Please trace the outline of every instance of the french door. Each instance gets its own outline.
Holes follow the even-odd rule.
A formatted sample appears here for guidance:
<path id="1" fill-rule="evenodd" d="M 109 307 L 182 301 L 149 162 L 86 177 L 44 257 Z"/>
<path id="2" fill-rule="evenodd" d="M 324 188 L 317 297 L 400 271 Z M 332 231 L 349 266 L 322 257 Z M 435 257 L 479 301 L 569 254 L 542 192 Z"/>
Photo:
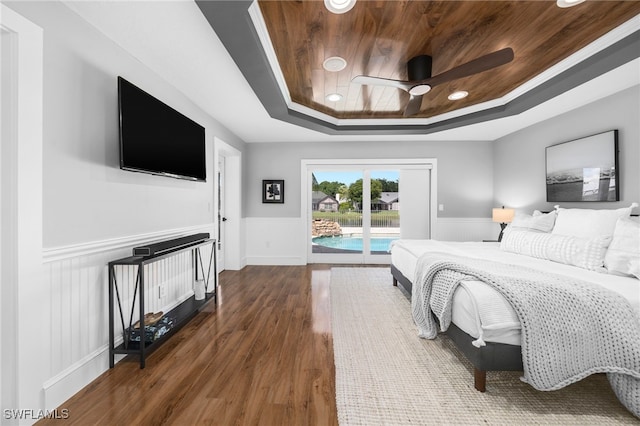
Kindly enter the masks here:
<path id="1" fill-rule="evenodd" d="M 435 159 L 417 160 L 303 160 L 302 171 L 302 208 L 306 218 L 305 245 L 307 249 L 307 263 L 347 263 L 390 264 L 389 248 L 393 240 L 400 238 L 430 238 L 435 212 L 431 211 L 435 204 Z"/>

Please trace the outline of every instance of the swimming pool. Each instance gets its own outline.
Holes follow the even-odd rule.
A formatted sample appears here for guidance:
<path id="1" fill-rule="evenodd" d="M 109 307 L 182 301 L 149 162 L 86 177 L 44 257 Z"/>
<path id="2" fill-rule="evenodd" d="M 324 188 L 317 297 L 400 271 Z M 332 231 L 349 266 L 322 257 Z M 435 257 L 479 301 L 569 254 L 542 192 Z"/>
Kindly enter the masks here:
<path id="1" fill-rule="evenodd" d="M 312 239 L 313 243 L 321 245 L 325 247 L 334 248 L 345 250 L 359 251 L 363 251 L 363 241 L 362 236 L 338 236 L 334 237 L 316 237 Z M 375 251 L 388 252 L 391 242 L 399 238 L 397 237 L 383 237 L 375 236 L 370 238 L 371 252 Z"/>

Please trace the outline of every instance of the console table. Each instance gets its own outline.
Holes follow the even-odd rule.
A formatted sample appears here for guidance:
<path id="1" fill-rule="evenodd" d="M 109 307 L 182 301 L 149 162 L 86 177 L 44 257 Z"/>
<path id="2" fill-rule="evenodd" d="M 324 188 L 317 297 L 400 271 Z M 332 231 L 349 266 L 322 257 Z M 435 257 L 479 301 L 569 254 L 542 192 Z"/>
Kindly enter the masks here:
<path id="1" fill-rule="evenodd" d="M 217 303 L 217 273 L 215 252 L 216 248 L 215 239 L 207 239 L 151 256 L 132 256 L 113 261 L 108 263 L 109 287 L 109 358 L 110 368 L 114 367 L 116 354 L 139 355 L 140 368 L 145 368 L 145 357 L 184 325 L 212 299 Z M 201 300 L 195 300 L 195 294 L 164 315 L 174 318 L 174 326 L 165 334 L 152 342 L 146 342 L 144 316 L 145 318 L 145 266 L 176 255 L 190 250 L 192 259 L 192 267 L 194 271 L 194 280 L 198 280 L 201 274 L 205 284 L 205 298 Z M 136 279 L 133 300 L 129 314 L 129 324 L 126 328 L 120 293 L 116 277 L 116 268 L 120 266 L 137 266 Z M 136 299 L 138 303 L 139 315 L 139 329 L 141 334 L 139 343 L 130 341 L 134 314 L 136 307 Z M 123 343 L 115 347 L 115 307 L 116 301 L 123 332 Z M 201 247 L 211 244 L 211 253 L 206 274 L 202 258 Z M 213 265 L 213 288 L 209 292 L 209 282 Z"/>

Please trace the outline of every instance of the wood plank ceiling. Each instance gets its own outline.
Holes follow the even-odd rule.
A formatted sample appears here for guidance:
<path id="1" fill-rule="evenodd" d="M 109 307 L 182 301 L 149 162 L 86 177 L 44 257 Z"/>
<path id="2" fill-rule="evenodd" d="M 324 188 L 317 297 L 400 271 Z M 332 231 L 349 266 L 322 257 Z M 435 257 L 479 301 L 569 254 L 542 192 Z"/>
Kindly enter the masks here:
<path id="1" fill-rule="evenodd" d="M 437 86 L 424 96 L 420 112 L 412 117 L 427 118 L 501 97 L 640 13 L 640 1 L 587 1 L 571 8 L 558 8 L 555 1 L 407 1 L 359 0 L 353 9 L 344 14 L 333 14 L 326 9 L 323 1 L 276 0 L 260 0 L 259 5 L 292 101 L 339 119 L 378 118 L 401 118 L 410 94 L 396 88 L 367 86 L 350 83 L 353 76 L 362 75 L 407 80 L 407 61 L 420 54 L 433 56 L 432 75 L 436 75 L 481 56 L 506 47 L 513 48 L 515 58 L 511 63 L 485 72 Z M 327 72 L 322 65 L 325 59 L 338 55 L 347 61 L 346 68 L 338 72 Z M 469 97 L 456 101 L 448 100 L 448 95 L 457 90 L 469 91 Z M 335 103 L 325 98 L 332 93 L 339 93 L 343 98 Z"/>

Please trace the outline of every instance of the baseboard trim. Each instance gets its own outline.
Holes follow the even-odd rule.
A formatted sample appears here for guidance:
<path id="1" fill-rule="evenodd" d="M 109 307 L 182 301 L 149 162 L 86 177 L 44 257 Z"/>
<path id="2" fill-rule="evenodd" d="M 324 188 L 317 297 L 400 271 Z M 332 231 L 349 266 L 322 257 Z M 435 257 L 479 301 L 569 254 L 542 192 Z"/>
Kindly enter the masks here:
<path id="1" fill-rule="evenodd" d="M 109 366 L 108 359 L 108 345 L 104 345 L 69 367 L 57 375 L 48 380 L 43 383 L 44 405 L 47 409 L 52 409 L 58 407 L 78 391 L 103 373 L 108 370 Z"/>
<path id="2" fill-rule="evenodd" d="M 105 344 L 68 367 L 43 383 L 42 388 L 45 399 L 45 408 L 52 409 L 58 407 L 81 389 L 86 386 L 94 380 L 100 375 L 109 370 L 109 344 Z M 193 295 L 193 292 L 187 292 L 174 302 L 162 309 L 163 311 L 168 312 L 180 304 Z M 123 341 L 123 337 L 120 336 L 115 339 L 115 347 L 119 346 Z M 125 357 L 123 356 L 116 356 L 116 363 Z"/>

